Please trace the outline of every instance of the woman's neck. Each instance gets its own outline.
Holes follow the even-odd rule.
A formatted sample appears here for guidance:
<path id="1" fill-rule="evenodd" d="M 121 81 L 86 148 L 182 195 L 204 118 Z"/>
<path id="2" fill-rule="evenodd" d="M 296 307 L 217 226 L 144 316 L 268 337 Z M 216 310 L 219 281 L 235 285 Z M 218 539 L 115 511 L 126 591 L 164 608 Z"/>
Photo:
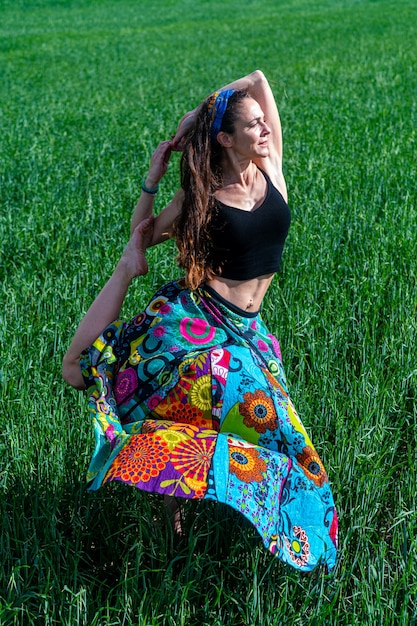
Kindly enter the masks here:
<path id="1" fill-rule="evenodd" d="M 216 199 L 230 206 L 247 211 L 251 211 L 257 208 L 264 200 L 267 192 L 267 186 L 265 178 L 255 164 L 251 162 L 251 166 L 241 172 L 239 176 L 231 174 L 222 180 L 222 185 L 215 195 Z"/>
<path id="2" fill-rule="evenodd" d="M 250 160 L 241 160 L 228 154 L 223 158 L 222 169 L 223 174 L 222 179 L 223 186 L 236 185 L 241 185 L 243 188 L 251 185 L 256 177 L 257 169 L 256 165 Z"/>

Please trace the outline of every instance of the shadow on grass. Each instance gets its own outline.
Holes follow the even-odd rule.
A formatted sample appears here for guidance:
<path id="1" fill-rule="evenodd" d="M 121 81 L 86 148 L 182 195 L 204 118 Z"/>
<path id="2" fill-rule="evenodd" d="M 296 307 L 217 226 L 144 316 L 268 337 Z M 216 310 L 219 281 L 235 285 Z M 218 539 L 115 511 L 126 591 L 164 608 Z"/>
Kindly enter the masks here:
<path id="1" fill-rule="evenodd" d="M 176 543 L 161 497 L 117 484 L 110 485 L 97 492 L 87 492 L 83 484 L 66 485 L 59 491 L 40 484 L 28 490 L 22 483 L 16 483 L 3 498 L 0 505 L 3 523 L 0 558 L 2 563 L 0 606 L 0 624 L 37 623 L 42 617 L 43 623 L 84 624 L 116 624 L 142 616 L 145 624 L 226 623 L 230 625 L 250 623 L 248 597 L 254 594 L 254 586 L 266 579 L 275 578 L 276 590 L 289 577 L 297 581 L 298 575 L 273 559 L 263 548 L 257 533 L 244 518 L 227 507 L 205 502 L 188 501 L 184 503 L 185 537 Z"/>

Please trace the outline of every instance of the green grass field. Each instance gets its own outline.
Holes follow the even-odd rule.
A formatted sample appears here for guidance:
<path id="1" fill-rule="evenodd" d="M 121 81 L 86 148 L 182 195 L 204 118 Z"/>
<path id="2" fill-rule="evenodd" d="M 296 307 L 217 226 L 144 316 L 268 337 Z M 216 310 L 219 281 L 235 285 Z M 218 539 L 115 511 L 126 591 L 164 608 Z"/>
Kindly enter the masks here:
<path id="1" fill-rule="evenodd" d="M 0 625 L 173 626 L 411 625 L 417 623 L 416 455 L 417 441 L 416 279 L 417 187 L 417 6 L 414 0 L 192 0 L 0 0 L 0 140 L 1 206 L 0 217 L 0 513 Z M 62 356 L 81 316 L 110 273 L 128 237 L 130 218 L 152 150 L 175 131 L 177 120 L 213 89 L 258 67 L 264 71 L 273 86 L 283 123 L 286 176 L 293 218 L 281 271 L 266 299 L 263 317 L 280 339 L 292 397 L 328 469 L 340 517 L 340 558 L 334 574 L 304 577 L 274 559 L 262 547 L 256 532 L 232 511 L 200 503 L 188 502 L 189 543 L 174 550 L 160 499 L 117 484 L 93 494 L 85 491 L 85 474 L 94 443 L 85 397 L 65 385 L 60 374 Z M 126 318 L 138 311 L 161 283 L 176 276 L 175 248 L 169 243 L 149 251 L 151 272 L 132 287 L 123 312 Z M 178 158 L 174 158 L 157 199 L 161 208 L 178 185 Z"/>

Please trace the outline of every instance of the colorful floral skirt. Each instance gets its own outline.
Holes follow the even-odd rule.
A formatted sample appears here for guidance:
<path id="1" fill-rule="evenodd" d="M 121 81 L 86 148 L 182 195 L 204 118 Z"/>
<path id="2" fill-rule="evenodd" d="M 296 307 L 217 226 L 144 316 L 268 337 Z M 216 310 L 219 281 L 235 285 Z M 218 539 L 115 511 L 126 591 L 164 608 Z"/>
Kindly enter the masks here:
<path id="1" fill-rule="evenodd" d="M 115 320 L 82 356 L 82 369 L 89 396 L 89 409 L 94 422 L 96 445 L 88 472 L 88 479 L 93 490 L 110 481 L 117 480 L 147 491 L 179 497 L 212 500 L 227 504 L 244 515 L 257 529 L 265 546 L 281 560 L 303 571 L 309 571 L 321 564 L 332 570 L 336 561 L 337 517 L 326 471 L 289 398 L 278 341 L 267 329 L 259 314 L 247 316 L 233 310 L 204 289 L 192 292 L 180 281 L 174 281 L 162 287 L 152 298 L 144 312 L 127 323 Z"/>

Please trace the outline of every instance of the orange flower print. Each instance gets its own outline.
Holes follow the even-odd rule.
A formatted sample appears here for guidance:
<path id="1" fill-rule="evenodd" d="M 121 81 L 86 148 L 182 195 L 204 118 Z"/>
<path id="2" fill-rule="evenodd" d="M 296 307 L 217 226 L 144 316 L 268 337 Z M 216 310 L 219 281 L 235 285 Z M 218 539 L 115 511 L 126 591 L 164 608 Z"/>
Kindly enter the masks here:
<path id="1" fill-rule="evenodd" d="M 268 430 L 274 430 L 278 427 L 277 418 L 274 405 L 270 397 L 263 390 L 258 390 L 253 393 L 249 392 L 244 394 L 244 402 L 239 403 L 239 413 L 244 416 L 243 423 L 249 428 L 254 428 L 259 433 L 264 433 Z"/>
<path id="2" fill-rule="evenodd" d="M 229 468 L 231 472 L 235 474 L 238 479 L 246 483 L 255 482 L 261 482 L 264 478 L 263 474 L 266 470 L 266 462 L 262 459 L 257 451 L 253 448 L 234 446 L 229 446 Z"/>
<path id="3" fill-rule="evenodd" d="M 152 478 L 157 477 L 165 467 L 169 459 L 169 455 L 170 451 L 168 446 L 156 432 L 144 435 L 134 435 L 130 437 L 128 442 L 122 449 L 115 459 L 106 475 L 104 483 L 113 480 L 119 480 L 129 483 L 147 482 Z"/>
<path id="4" fill-rule="evenodd" d="M 164 419 L 177 422 L 193 423 L 198 422 L 202 415 L 202 411 L 195 406 L 193 406 L 188 403 L 184 403 L 180 401 L 175 401 L 171 402 L 169 401 L 160 404 L 154 411 L 155 414 L 161 415 Z"/>
<path id="5" fill-rule="evenodd" d="M 214 453 L 216 437 L 208 437 L 204 439 L 192 439 L 179 443 L 174 449 L 171 454 L 171 461 L 174 468 L 187 478 L 192 479 L 200 484 L 207 481 L 207 475 L 211 464 L 211 460 Z"/>
<path id="6" fill-rule="evenodd" d="M 180 401 L 174 401 L 159 405 L 154 412 L 167 420 L 177 423 L 188 424 L 196 426 L 200 428 L 213 428 L 211 416 L 206 414 L 199 408 L 188 403 L 184 403 Z"/>
<path id="7" fill-rule="evenodd" d="M 184 481 L 187 486 L 194 491 L 195 495 L 193 496 L 196 498 L 202 499 L 207 491 L 207 481 L 200 481 L 193 478 L 189 476 L 185 476 Z"/>
<path id="8" fill-rule="evenodd" d="M 303 448 L 303 452 L 296 455 L 297 460 L 307 477 L 314 482 L 317 487 L 322 487 L 325 482 L 328 482 L 328 477 L 320 458 L 314 448 L 307 446 Z"/>

